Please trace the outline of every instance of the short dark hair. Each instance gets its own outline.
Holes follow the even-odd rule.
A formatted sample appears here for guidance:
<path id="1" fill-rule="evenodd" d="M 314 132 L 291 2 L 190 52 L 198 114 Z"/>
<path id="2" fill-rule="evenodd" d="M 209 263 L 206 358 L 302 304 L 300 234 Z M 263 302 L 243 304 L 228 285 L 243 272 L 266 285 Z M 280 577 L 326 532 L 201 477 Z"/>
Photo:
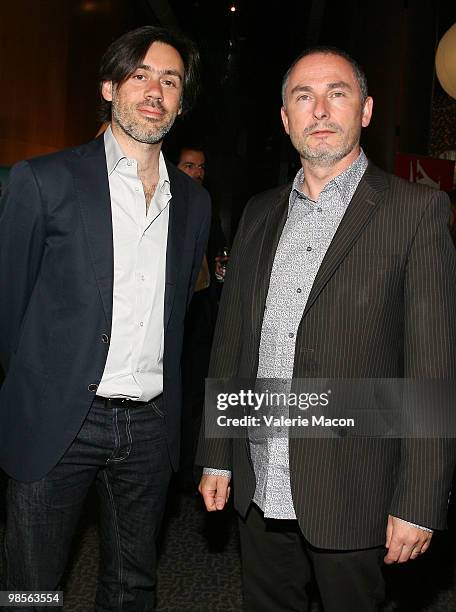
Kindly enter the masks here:
<path id="1" fill-rule="evenodd" d="M 99 117 L 102 122 L 111 121 L 111 102 L 104 99 L 101 92 L 103 83 L 110 80 L 116 85 L 121 84 L 132 74 L 141 63 L 151 45 L 155 42 L 167 44 L 174 48 L 181 56 L 184 66 L 184 74 L 182 104 L 182 115 L 189 111 L 194 105 L 199 91 L 200 61 L 199 53 L 194 43 L 186 37 L 163 28 L 148 25 L 129 31 L 113 42 L 108 48 L 101 59 L 99 73 L 99 94 L 101 99 L 99 109 Z"/>
<path id="2" fill-rule="evenodd" d="M 313 46 L 304 50 L 292 63 L 285 74 L 282 81 L 282 102 L 285 107 L 285 92 L 289 77 L 292 70 L 301 59 L 309 55 L 317 54 L 332 55 L 338 56 L 346 60 L 351 66 L 355 77 L 358 83 L 360 90 L 362 103 L 364 103 L 368 96 L 368 87 L 366 75 L 358 62 L 346 52 L 336 47 L 328 46 Z"/>
<path id="3" fill-rule="evenodd" d="M 204 147 L 199 144 L 195 143 L 186 143 L 179 146 L 177 150 L 179 160 L 184 150 L 188 150 L 202 152 L 204 155 L 205 153 Z"/>

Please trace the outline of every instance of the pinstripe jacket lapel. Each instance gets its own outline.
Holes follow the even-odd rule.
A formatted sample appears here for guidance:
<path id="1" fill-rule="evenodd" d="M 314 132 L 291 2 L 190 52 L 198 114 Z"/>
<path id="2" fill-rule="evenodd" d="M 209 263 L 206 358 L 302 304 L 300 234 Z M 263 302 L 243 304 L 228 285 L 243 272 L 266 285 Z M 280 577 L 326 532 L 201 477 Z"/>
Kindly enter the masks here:
<path id="1" fill-rule="evenodd" d="M 376 211 L 383 198 L 383 194 L 388 185 L 385 175 L 370 163 L 351 201 L 319 269 L 306 305 L 303 316 L 305 316 L 335 272 L 356 242 Z M 255 345 L 259 346 L 262 321 L 272 268 L 278 244 L 286 221 L 291 184 L 287 184 L 281 191 L 268 212 L 258 250 L 259 257 L 257 262 L 255 280 L 252 286 L 252 294 L 249 300 L 251 304 L 252 327 L 255 335 Z"/>
<path id="2" fill-rule="evenodd" d="M 379 172 L 370 162 L 368 167 L 357 188 L 324 258 L 318 272 L 311 290 L 303 315 L 305 316 L 314 303 L 318 296 L 354 245 L 378 208 L 383 198 L 383 193 L 388 187 L 384 174 Z"/>

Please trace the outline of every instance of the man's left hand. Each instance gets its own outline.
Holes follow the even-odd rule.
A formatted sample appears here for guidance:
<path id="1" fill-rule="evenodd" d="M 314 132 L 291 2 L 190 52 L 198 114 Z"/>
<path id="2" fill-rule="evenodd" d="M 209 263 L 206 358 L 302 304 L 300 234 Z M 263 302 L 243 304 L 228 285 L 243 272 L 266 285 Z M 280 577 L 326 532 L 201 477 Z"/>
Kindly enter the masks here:
<path id="1" fill-rule="evenodd" d="M 426 551 L 429 547 L 432 536 L 432 532 L 425 531 L 393 516 L 389 515 L 386 533 L 386 546 L 388 552 L 384 559 L 385 564 L 402 563 L 415 559 L 420 555 Z"/>

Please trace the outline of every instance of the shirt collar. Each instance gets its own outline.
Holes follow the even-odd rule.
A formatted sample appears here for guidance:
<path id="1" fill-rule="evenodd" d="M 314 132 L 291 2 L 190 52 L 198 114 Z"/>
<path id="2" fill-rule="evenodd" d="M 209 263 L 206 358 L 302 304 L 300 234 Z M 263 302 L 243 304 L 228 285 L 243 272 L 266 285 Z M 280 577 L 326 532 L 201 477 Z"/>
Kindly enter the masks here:
<path id="1" fill-rule="evenodd" d="M 120 161 L 124 159 L 127 160 L 127 156 L 123 152 L 112 132 L 111 126 L 108 126 L 104 133 L 104 142 L 107 165 L 108 175 L 109 177 L 116 168 Z M 165 160 L 162 152 L 160 150 L 159 159 L 159 181 L 158 186 L 164 190 L 165 186 L 170 195 L 169 189 L 170 183 L 169 176 Z"/>
<path id="2" fill-rule="evenodd" d="M 344 199 L 351 199 L 368 165 L 368 160 L 362 149 L 361 150 L 359 156 L 346 170 L 334 178 L 333 180 L 339 189 L 341 194 Z"/>
<path id="3" fill-rule="evenodd" d="M 340 174 L 326 184 L 322 191 L 328 190 L 335 185 L 339 190 L 344 201 L 350 201 L 352 196 L 368 165 L 368 160 L 362 149 L 357 159 L 353 161 L 351 165 Z M 292 192 L 295 196 L 299 195 L 310 201 L 310 199 L 302 190 L 302 186 L 304 179 L 304 174 L 302 166 L 297 173 L 293 182 L 292 188 Z"/>

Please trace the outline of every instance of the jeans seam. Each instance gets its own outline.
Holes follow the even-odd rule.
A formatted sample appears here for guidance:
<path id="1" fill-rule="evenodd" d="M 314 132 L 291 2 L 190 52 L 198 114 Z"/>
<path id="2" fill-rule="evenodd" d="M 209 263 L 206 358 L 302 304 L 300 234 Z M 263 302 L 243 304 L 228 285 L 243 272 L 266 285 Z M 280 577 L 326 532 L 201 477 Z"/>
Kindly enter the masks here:
<path id="1" fill-rule="evenodd" d="M 114 431 L 115 434 L 114 447 L 111 454 L 107 459 L 106 461 L 106 465 L 115 460 L 114 458 L 118 449 L 119 443 L 119 439 L 118 428 L 117 419 L 118 409 L 114 407 L 113 411 Z"/>
<path id="2" fill-rule="evenodd" d="M 119 588 L 118 611 L 121 612 L 122 610 L 123 598 L 123 568 L 121 550 L 121 545 L 118 524 L 116 509 L 114 501 L 114 497 L 112 491 L 107 474 L 103 471 L 103 478 L 105 482 L 108 493 L 109 500 L 112 508 L 114 526 L 115 530 L 115 536 L 118 559 L 118 572 Z"/>
<path id="3" fill-rule="evenodd" d="M 114 463 L 121 462 L 129 457 L 131 450 L 132 442 L 132 438 L 130 429 L 130 425 L 131 419 L 129 409 L 125 409 L 126 423 L 125 427 L 127 435 L 128 444 L 127 449 L 125 455 L 114 458 L 110 458 L 109 462 Z M 118 433 L 117 412 L 116 414 L 116 429 Z M 119 435 L 119 451 L 120 449 L 120 433 Z"/>
<path id="4" fill-rule="evenodd" d="M 151 406 L 156 414 L 160 417 L 163 418 L 164 416 L 164 412 L 162 412 L 160 408 L 157 405 L 155 401 L 151 401 Z"/>
<path id="5" fill-rule="evenodd" d="M 126 428 L 128 443 L 127 453 L 125 457 L 128 457 L 130 454 L 132 446 L 132 438 L 130 424 L 131 424 L 131 420 L 130 411 L 126 409 L 126 417 L 127 421 L 126 424 Z"/>

